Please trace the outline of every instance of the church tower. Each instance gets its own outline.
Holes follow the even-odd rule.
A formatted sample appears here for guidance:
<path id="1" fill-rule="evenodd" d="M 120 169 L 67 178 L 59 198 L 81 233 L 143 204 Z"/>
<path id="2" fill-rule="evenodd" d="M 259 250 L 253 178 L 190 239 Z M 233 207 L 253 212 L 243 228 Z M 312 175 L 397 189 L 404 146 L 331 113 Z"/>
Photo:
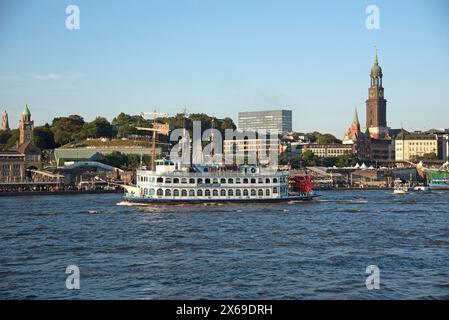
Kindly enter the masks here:
<path id="1" fill-rule="evenodd" d="M 356 133 L 358 134 L 360 131 L 360 125 L 358 116 L 357 109 L 355 109 L 353 121 L 351 125 L 351 132 L 355 134 Z"/>
<path id="2" fill-rule="evenodd" d="M 0 131 L 8 131 L 10 130 L 9 126 L 8 115 L 7 111 L 4 111 L 2 114 L 2 121 L 0 129 Z"/>
<path id="3" fill-rule="evenodd" d="M 375 60 L 371 70 L 370 79 L 371 77 L 371 85 L 368 94 L 368 100 L 366 100 L 366 126 L 372 138 L 379 139 L 385 138 L 389 132 L 389 128 L 387 127 L 386 112 L 386 105 L 387 101 L 384 97 L 384 89 L 382 85 L 382 80 L 383 76 L 381 67 L 379 65 L 378 60 L 377 47 L 376 49 Z"/>
<path id="4" fill-rule="evenodd" d="M 359 138 L 361 134 L 360 125 L 357 112 L 357 109 L 355 109 L 354 116 L 353 120 L 350 127 L 346 133 L 343 140 L 343 144 L 352 144 L 356 143 Z"/>
<path id="5" fill-rule="evenodd" d="M 27 142 L 32 142 L 33 138 L 34 121 L 31 120 L 31 115 L 30 110 L 29 110 L 27 105 L 26 105 L 23 111 L 21 116 L 21 120 L 19 122 L 19 128 L 20 134 L 19 141 L 19 145 L 21 145 Z"/>

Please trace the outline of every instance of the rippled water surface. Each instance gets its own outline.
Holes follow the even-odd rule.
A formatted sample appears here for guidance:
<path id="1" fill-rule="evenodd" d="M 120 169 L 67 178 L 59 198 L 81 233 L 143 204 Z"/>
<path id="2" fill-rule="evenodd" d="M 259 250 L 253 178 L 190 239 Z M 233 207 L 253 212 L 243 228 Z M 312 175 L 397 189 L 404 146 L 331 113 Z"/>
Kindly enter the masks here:
<path id="1" fill-rule="evenodd" d="M 413 195 L 394 195 L 387 191 L 322 192 L 322 197 L 311 203 L 289 204 L 245 204 L 138 207 L 116 206 L 122 196 L 113 194 L 93 195 L 46 196 L 0 198 L 0 298 L 64 299 L 73 298 L 100 299 L 171 299 L 175 298 L 200 299 L 379 299 L 391 298 L 449 299 L 449 192 Z M 81 290 L 65 289 L 66 267 L 73 264 L 81 269 Z M 369 265 L 377 265 L 380 269 L 380 290 L 367 290 L 365 269 Z"/>

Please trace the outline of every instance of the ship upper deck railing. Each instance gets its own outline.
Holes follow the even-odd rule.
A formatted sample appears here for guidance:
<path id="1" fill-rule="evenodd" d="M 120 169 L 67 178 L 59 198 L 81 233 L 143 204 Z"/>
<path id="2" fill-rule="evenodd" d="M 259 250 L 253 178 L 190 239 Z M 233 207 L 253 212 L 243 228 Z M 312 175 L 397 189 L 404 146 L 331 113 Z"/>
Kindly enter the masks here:
<path id="1" fill-rule="evenodd" d="M 200 172 L 171 171 L 159 172 L 155 171 L 142 169 L 137 169 L 138 174 L 150 174 L 156 176 L 166 176 L 189 177 L 199 177 L 197 178 L 206 177 L 220 177 L 224 176 L 243 177 L 249 177 L 268 176 L 266 175 L 273 176 L 284 176 L 290 173 L 287 171 L 265 171 L 253 173 L 248 173 L 233 171 L 222 171 Z"/>

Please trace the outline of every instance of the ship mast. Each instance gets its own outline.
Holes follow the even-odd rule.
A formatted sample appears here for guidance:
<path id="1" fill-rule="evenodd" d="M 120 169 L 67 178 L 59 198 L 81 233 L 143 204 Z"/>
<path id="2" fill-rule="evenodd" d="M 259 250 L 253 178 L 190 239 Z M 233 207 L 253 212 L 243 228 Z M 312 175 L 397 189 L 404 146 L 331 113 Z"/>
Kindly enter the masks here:
<path id="1" fill-rule="evenodd" d="M 159 117 L 169 117 L 168 113 L 164 113 L 156 112 L 156 110 L 153 112 L 142 112 L 139 114 L 143 117 L 147 115 L 153 117 L 152 128 L 138 127 L 135 128 L 138 130 L 151 131 L 153 132 L 152 139 L 152 146 L 151 167 L 152 171 L 155 171 L 156 143 L 156 137 L 157 133 L 162 133 L 160 134 L 168 135 L 169 130 L 169 126 L 165 123 L 161 124 L 156 122 L 156 118 Z"/>
<path id="2" fill-rule="evenodd" d="M 180 113 L 183 117 L 183 129 L 184 131 L 182 141 L 183 141 L 182 146 L 183 149 L 184 147 L 187 143 L 185 143 L 186 135 L 187 128 L 186 127 L 186 120 L 189 116 L 189 114 L 187 111 L 187 107 L 185 107 L 181 110 L 183 111 Z M 192 140 L 192 150 L 190 150 L 190 139 L 188 142 L 188 146 L 189 146 L 187 151 L 189 154 L 189 167 L 191 171 L 193 168 L 193 138 Z M 185 152 L 184 150 L 181 152 Z"/>
<path id="3" fill-rule="evenodd" d="M 215 165 L 215 145 L 214 128 L 214 123 L 215 119 L 212 115 L 211 124 L 211 156 L 212 164 Z"/>
<path id="4" fill-rule="evenodd" d="M 256 167 L 259 167 L 259 145 L 261 141 L 258 133 L 255 134 L 257 134 L 256 143 Z"/>

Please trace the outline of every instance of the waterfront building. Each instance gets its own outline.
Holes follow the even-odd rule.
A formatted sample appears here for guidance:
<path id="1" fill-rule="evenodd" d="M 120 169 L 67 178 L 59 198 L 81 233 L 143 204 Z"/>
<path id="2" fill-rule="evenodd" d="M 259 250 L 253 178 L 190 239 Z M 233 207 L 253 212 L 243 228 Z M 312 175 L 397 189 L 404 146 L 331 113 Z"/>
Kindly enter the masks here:
<path id="1" fill-rule="evenodd" d="M 431 129 L 431 130 L 424 132 L 430 134 L 435 134 L 438 138 L 438 152 L 439 160 L 448 161 L 449 159 L 449 129 Z"/>
<path id="2" fill-rule="evenodd" d="M 0 182 L 5 183 L 29 181 L 32 178 L 33 172 L 41 168 L 42 164 L 41 159 L 41 152 L 37 147 L 33 145 L 32 139 L 33 137 L 34 123 L 31 119 L 31 114 L 28 106 L 25 106 L 19 122 L 19 140 L 17 145 L 13 150 L 0 151 Z"/>
<path id="3" fill-rule="evenodd" d="M 292 110 L 273 110 L 271 111 L 261 111 L 239 112 L 238 115 L 238 126 L 239 130 L 244 131 L 273 130 L 279 133 L 287 133 L 292 131 Z"/>
<path id="4" fill-rule="evenodd" d="M 256 156 L 260 159 L 265 159 L 268 164 L 269 155 L 268 153 L 270 146 L 275 146 L 278 153 L 282 153 L 284 150 L 280 140 L 276 137 L 277 138 L 273 138 L 261 139 L 260 138 L 254 139 L 245 139 L 223 140 L 223 151 L 225 156 L 231 156 L 238 158 L 244 159 L 251 155 Z M 266 152 L 266 156 L 262 156 L 262 152 Z"/>
<path id="5" fill-rule="evenodd" d="M 38 170 L 41 166 L 41 151 L 31 143 L 27 142 L 19 146 L 16 150 L 0 151 L 0 163 L 1 169 L 0 182 L 18 182 L 30 180 L 33 172 L 30 170 Z"/>
<path id="6" fill-rule="evenodd" d="M 346 154 L 354 154 L 354 146 L 350 144 L 308 144 L 304 145 L 303 152 L 309 150 L 313 152 L 317 156 L 320 158 L 335 157 L 340 156 Z"/>
<path id="7" fill-rule="evenodd" d="M 126 172 L 118 168 L 95 161 L 80 161 L 57 169 L 56 172 L 62 174 L 67 184 L 80 186 L 108 184 L 106 182 L 115 182 L 119 181 L 127 183 L 132 183 L 132 172 L 128 171 Z"/>
<path id="8" fill-rule="evenodd" d="M 352 187 L 365 188 L 382 188 L 386 187 L 386 179 L 385 181 L 384 171 L 380 170 L 355 170 L 349 173 Z"/>
<path id="9" fill-rule="evenodd" d="M 408 161 L 412 160 L 417 157 L 421 157 L 425 155 L 434 154 L 438 157 L 438 139 L 437 135 L 433 134 L 415 133 L 410 133 L 404 130 L 396 137 L 395 143 L 395 147 L 396 161 Z"/>
<path id="10" fill-rule="evenodd" d="M 369 157 L 366 157 L 366 159 L 360 159 L 365 160 L 374 163 L 390 162 L 395 160 L 395 147 L 394 140 L 390 139 L 368 139 L 367 142 L 370 145 L 366 148 L 369 150 Z"/>
<path id="11" fill-rule="evenodd" d="M 63 167 L 68 165 L 72 165 L 76 162 L 83 161 L 96 161 L 100 159 L 103 155 L 111 154 L 113 152 L 119 152 L 123 154 L 134 154 L 140 156 L 151 155 L 152 151 L 150 147 L 146 147 L 133 145 L 127 146 L 107 146 L 83 147 L 67 148 L 69 147 L 59 148 L 54 150 L 54 155 L 57 168 Z M 161 148 L 156 148 L 156 154 L 160 155 L 162 151 L 161 152 Z"/>
<path id="12" fill-rule="evenodd" d="M 9 125 L 8 114 L 6 110 L 2 112 L 2 120 L 1 124 L 0 131 L 8 131 L 10 130 Z"/>

